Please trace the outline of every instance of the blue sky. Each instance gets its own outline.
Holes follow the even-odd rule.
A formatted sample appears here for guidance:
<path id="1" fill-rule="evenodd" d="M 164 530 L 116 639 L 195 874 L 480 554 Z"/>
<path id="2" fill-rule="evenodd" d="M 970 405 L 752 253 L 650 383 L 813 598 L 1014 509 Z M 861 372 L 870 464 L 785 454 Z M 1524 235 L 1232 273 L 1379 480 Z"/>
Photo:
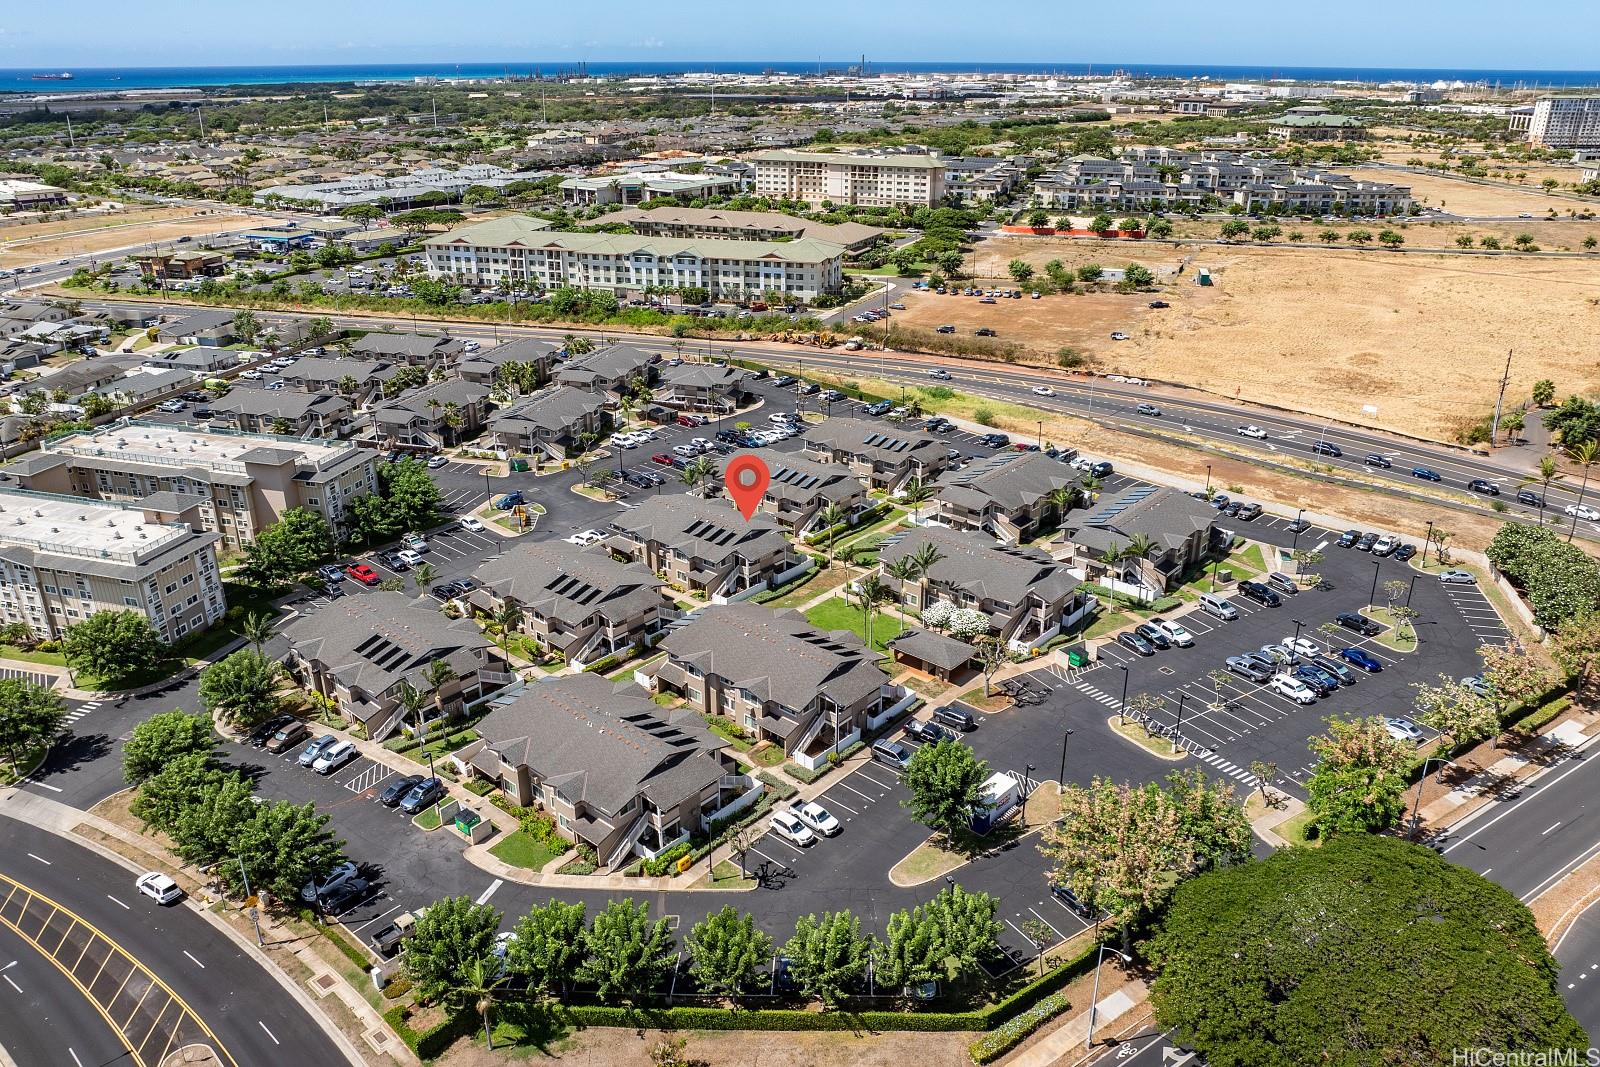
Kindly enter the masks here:
<path id="1" fill-rule="evenodd" d="M 1526 0 L 1517 4 L 1471 0 L 1334 0 L 1332 26 L 1313 17 L 1316 6 L 1267 0 L 1204 4 L 1188 0 L 1148 0 L 1143 4 L 1085 4 L 1067 0 L 846 0 L 774 5 L 743 0 L 616 0 L 578 4 L 544 0 L 59 0 L 0 5 L 0 67 L 249 65 L 253 64 L 622 60 L 792 60 L 865 54 L 884 60 L 958 60 L 1041 63 L 1181 63 L 1529 69 L 1593 69 L 1600 66 L 1600 4 L 1593 0 Z"/>

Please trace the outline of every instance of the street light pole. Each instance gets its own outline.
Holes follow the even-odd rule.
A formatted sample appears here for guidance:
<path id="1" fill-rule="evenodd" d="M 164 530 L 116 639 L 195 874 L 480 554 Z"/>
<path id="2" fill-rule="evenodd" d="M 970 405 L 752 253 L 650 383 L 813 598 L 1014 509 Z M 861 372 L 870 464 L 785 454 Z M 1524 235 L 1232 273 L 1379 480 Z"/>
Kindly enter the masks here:
<path id="1" fill-rule="evenodd" d="M 1440 762 L 1447 765 L 1455 766 L 1454 761 L 1438 757 L 1430 757 L 1425 761 L 1424 774 L 1420 777 L 1412 815 L 1409 839 L 1415 840 L 1419 829 L 1420 799 L 1429 773 L 1428 769 L 1432 762 Z"/>
<path id="2" fill-rule="evenodd" d="M 1129 668 L 1125 665 L 1121 665 L 1120 668 L 1124 675 L 1121 700 L 1119 704 L 1118 713 L 1120 726 L 1124 721 L 1124 716 L 1127 700 L 1127 692 L 1129 684 Z"/>
<path id="3" fill-rule="evenodd" d="M 259 908 L 255 905 L 250 905 L 250 915 L 255 931 L 258 947 L 264 946 L 264 940 L 259 923 Z M 237 857 L 247 901 L 253 895 L 250 889 L 247 872 L 242 855 Z"/>
<path id="4" fill-rule="evenodd" d="M 1413 575 L 1410 581 L 1410 585 L 1408 589 L 1405 606 L 1409 607 L 1416 582 L 1420 575 Z"/>
<path id="5" fill-rule="evenodd" d="M 1434 524 L 1433 520 L 1427 523 L 1427 530 L 1423 553 L 1423 561 L 1424 568 L 1427 564 L 1429 551 L 1432 545 Z"/>
<path id="6" fill-rule="evenodd" d="M 1100 969 L 1103 962 L 1103 955 L 1109 946 L 1102 944 L 1100 947 L 1095 968 L 1095 974 L 1089 1019 L 1088 1031 L 1085 1048 L 1092 1048 L 1093 1044 L 1097 1009 Z M 1119 950 L 1112 949 L 1112 951 L 1126 963 L 1131 963 L 1133 958 Z"/>
<path id="7" fill-rule="evenodd" d="M 1207 464 L 1205 468 L 1207 474 L 1205 488 L 1205 493 L 1209 496 L 1211 487 L 1212 471 L 1212 464 Z"/>
<path id="8" fill-rule="evenodd" d="M 1374 576 L 1371 591 L 1369 598 L 1369 604 L 1375 604 L 1376 600 L 1376 591 L 1378 583 L 1382 560 L 1374 560 Z"/>
<path id="9" fill-rule="evenodd" d="M 1186 699 L 1186 692 L 1180 691 L 1176 723 L 1174 729 L 1174 736 L 1173 743 L 1175 751 L 1177 741 L 1181 739 L 1181 729 L 1184 706 Z"/>
<path id="10" fill-rule="evenodd" d="M 1066 729 L 1063 735 L 1061 753 L 1061 767 L 1058 779 L 1058 795 L 1064 792 L 1065 768 L 1068 739 L 1072 736 L 1074 730 Z"/>

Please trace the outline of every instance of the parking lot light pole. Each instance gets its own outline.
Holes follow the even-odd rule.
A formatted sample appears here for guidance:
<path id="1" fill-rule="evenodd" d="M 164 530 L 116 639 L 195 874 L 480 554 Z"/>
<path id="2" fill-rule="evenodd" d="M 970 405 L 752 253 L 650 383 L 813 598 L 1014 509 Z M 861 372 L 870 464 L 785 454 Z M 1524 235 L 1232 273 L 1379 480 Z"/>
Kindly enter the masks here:
<path id="1" fill-rule="evenodd" d="M 1432 545 L 1434 524 L 1433 520 L 1427 523 L 1427 529 L 1424 547 L 1422 552 L 1423 558 L 1422 562 L 1425 568 L 1427 563 L 1429 551 Z"/>
<path id="2" fill-rule="evenodd" d="M 1127 700 L 1127 695 L 1130 674 L 1128 666 L 1122 664 L 1120 668 L 1124 674 L 1121 699 L 1118 710 L 1119 720 L 1119 726 L 1124 722 L 1124 716 Z"/>
<path id="3" fill-rule="evenodd" d="M 1293 621 L 1295 628 L 1293 642 L 1298 642 L 1301 630 L 1304 624 L 1301 620 L 1295 619 L 1290 621 Z"/>
<path id="4" fill-rule="evenodd" d="M 1096 1019 L 1100 970 L 1104 954 L 1109 947 L 1103 943 L 1100 947 L 1095 968 L 1094 984 L 1089 1015 L 1088 1031 L 1085 1048 L 1093 1048 L 1094 1032 Z M 1116 949 L 1110 949 L 1127 964 L 1132 964 L 1132 957 Z"/>
<path id="5" fill-rule="evenodd" d="M 1432 762 L 1440 762 L 1445 765 L 1456 766 L 1455 762 L 1441 757 L 1429 757 L 1425 762 L 1423 775 L 1419 779 L 1417 793 L 1414 803 L 1410 831 L 1408 836 L 1410 840 L 1415 840 L 1419 829 L 1420 799 L 1428 777 L 1428 769 Z"/>
<path id="6" fill-rule="evenodd" d="M 1382 559 L 1374 561 L 1374 576 L 1372 584 L 1371 592 L 1369 596 L 1369 604 L 1375 604 L 1376 600 L 1376 594 L 1382 562 Z"/>
<path id="7" fill-rule="evenodd" d="M 1416 582 L 1421 575 L 1413 575 L 1410 581 L 1404 606 L 1409 607 Z"/>
<path id="8" fill-rule="evenodd" d="M 1063 734 L 1061 754 L 1061 767 L 1058 782 L 1058 795 L 1064 793 L 1065 783 L 1065 768 L 1068 739 L 1072 736 L 1074 730 L 1066 729 Z"/>
<path id="9" fill-rule="evenodd" d="M 1207 464 L 1205 468 L 1207 473 L 1205 488 L 1205 492 L 1209 498 L 1211 486 L 1212 472 L 1212 465 Z"/>
<path id="10" fill-rule="evenodd" d="M 1304 511 L 1302 507 L 1297 513 L 1296 526 L 1291 547 L 1291 557 L 1295 553 L 1301 531 L 1300 524 L 1303 519 Z"/>
<path id="11" fill-rule="evenodd" d="M 1181 740 L 1181 729 L 1184 706 L 1186 699 L 1186 692 L 1180 691 L 1176 722 L 1174 729 L 1173 745 L 1175 750 L 1178 739 Z"/>

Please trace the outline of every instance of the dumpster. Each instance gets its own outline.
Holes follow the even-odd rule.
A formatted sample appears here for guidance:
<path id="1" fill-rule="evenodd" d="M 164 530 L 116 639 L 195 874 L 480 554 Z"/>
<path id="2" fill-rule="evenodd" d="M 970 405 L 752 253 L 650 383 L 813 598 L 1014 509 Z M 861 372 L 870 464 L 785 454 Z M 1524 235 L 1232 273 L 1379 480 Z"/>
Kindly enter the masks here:
<path id="1" fill-rule="evenodd" d="M 1084 651 L 1077 649 L 1067 650 L 1066 657 L 1069 666 L 1076 668 L 1080 668 L 1086 666 L 1088 662 L 1087 656 Z"/>
<path id="2" fill-rule="evenodd" d="M 529 462 L 525 459 L 512 459 L 509 464 L 510 471 L 519 473 L 524 472 L 528 472 L 530 468 Z"/>
<path id="3" fill-rule="evenodd" d="M 454 825 L 457 830 L 470 838 L 474 827 L 482 821 L 478 814 L 470 810 L 462 809 L 457 815 Z"/>

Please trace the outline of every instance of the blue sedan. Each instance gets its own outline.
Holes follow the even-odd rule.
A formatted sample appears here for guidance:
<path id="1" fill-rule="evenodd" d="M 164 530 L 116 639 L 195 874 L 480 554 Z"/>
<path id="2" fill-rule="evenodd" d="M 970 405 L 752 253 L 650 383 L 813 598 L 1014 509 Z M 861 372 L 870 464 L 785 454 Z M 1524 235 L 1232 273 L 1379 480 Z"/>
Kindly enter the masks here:
<path id="1" fill-rule="evenodd" d="M 1339 651 L 1338 656 L 1350 664 L 1370 673 L 1377 673 L 1382 671 L 1383 667 L 1381 661 L 1367 652 L 1357 648 L 1346 648 Z"/>

